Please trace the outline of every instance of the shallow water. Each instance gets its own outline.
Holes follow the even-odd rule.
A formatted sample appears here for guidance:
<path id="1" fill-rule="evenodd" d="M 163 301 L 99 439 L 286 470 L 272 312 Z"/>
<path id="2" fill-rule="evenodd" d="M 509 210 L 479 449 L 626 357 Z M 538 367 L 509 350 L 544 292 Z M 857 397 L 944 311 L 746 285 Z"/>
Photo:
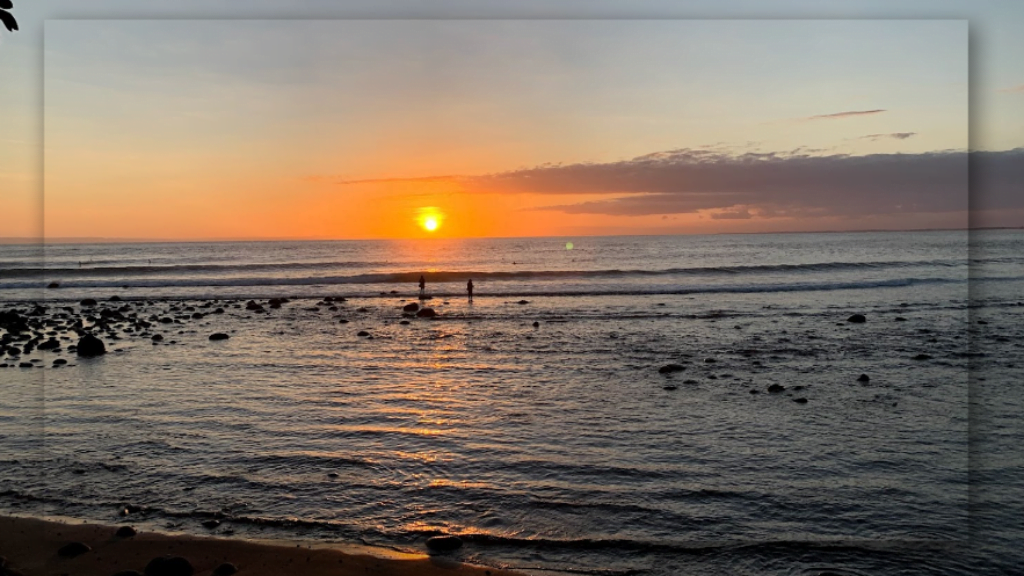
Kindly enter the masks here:
<path id="1" fill-rule="evenodd" d="M 1020 393 L 1013 385 L 1021 359 L 1024 233 L 995 231 L 976 238 L 970 254 L 965 233 L 930 233 L 575 239 L 573 252 L 559 239 L 439 242 L 420 254 L 380 243 L 199 246 L 153 245 L 48 248 L 44 267 L 27 256 L 33 248 L 1 247 L 0 295 L 23 311 L 32 294 L 44 295 L 49 319 L 67 305 L 78 318 L 80 297 L 120 295 L 125 313 L 173 320 L 146 327 L 122 322 L 103 336 L 112 352 L 94 360 L 48 350 L 6 359 L 13 366 L 36 359 L 47 368 L 6 368 L 0 411 L 0 508 L 13 513 L 51 513 L 203 534 L 202 520 L 222 519 L 215 533 L 278 538 L 335 539 L 417 550 L 432 533 L 458 533 L 467 541 L 458 558 L 536 571 L 661 574 L 1001 574 L 1016 566 L 1020 522 L 1004 506 L 1021 497 Z M 426 269 L 438 319 L 402 318 L 402 305 L 417 300 L 413 282 Z M 244 299 L 299 295 L 278 309 L 247 311 Z M 87 254 L 99 271 L 71 275 L 74 254 Z M 471 304 L 461 292 L 465 271 L 472 271 L 478 294 Z M 337 244 L 348 246 L 333 268 L 295 264 L 327 261 Z M 174 270 L 115 271 L 151 259 Z M 317 283 L 281 285 L 297 271 Z M 684 366 L 678 373 L 658 373 L 669 362 Z M 867 316 L 863 325 L 846 321 L 853 312 Z M 231 334 L 227 341 L 210 342 L 213 331 Z M 325 295 L 348 297 L 346 302 L 323 302 Z M 50 367 L 58 356 L 71 365 Z"/>

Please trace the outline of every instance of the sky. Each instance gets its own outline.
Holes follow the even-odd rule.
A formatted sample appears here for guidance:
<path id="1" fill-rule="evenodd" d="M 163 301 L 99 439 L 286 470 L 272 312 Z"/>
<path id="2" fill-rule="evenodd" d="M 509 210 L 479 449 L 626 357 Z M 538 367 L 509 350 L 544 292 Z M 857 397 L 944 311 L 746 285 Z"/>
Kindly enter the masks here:
<path id="1" fill-rule="evenodd" d="M 1024 68 L 1002 53 L 1024 46 L 1003 28 L 1008 17 L 1024 24 L 1024 13 L 1015 2 L 972 13 L 964 3 L 930 3 L 915 15 L 874 13 L 862 1 L 858 12 L 817 14 L 796 2 L 778 2 L 777 19 L 745 2 L 680 15 L 655 2 L 623 15 L 603 4 L 559 4 L 565 14 L 524 3 L 517 15 L 440 1 L 432 14 L 400 4 L 332 11 L 317 3 L 216 2 L 159 12 L 115 2 L 97 2 L 90 12 L 62 1 L 13 10 L 24 30 L 0 39 L 0 73 L 24 84 L 0 83 L 0 106 L 13 111 L 0 144 L 0 188 L 12 217 L 0 224 L 0 237 L 23 236 L 161 239 L 430 237 L 693 233 L 1022 226 L 1024 218 L 1019 182 L 1024 181 Z M 439 224 L 431 232 L 421 224 L 431 217 Z"/>

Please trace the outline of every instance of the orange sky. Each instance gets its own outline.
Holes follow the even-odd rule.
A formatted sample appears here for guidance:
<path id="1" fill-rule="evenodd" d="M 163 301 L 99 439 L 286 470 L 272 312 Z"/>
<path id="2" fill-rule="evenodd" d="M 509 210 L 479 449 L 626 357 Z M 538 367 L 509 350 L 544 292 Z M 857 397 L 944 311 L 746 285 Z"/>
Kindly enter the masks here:
<path id="1" fill-rule="evenodd" d="M 925 163 L 931 151 L 967 148 L 966 23 L 953 21 L 838 21 L 458 22 L 69 21 L 47 23 L 45 75 L 44 215 L 46 236 L 154 239 L 309 238 L 387 238 L 737 232 L 962 226 L 967 212 L 948 205 L 907 209 L 918 195 L 863 210 L 819 180 L 801 178 L 799 156 L 842 158 L 849 155 L 908 154 Z M 760 190 L 756 177 L 743 190 L 711 173 L 714 163 L 737 163 L 749 152 L 777 154 L 789 189 Z M 436 207 L 444 217 L 436 232 L 425 231 L 416 220 L 423 207 Z M 682 150 L 668 167 L 651 164 L 647 156 Z M 770 62 L 750 58 L 751 50 L 775 52 Z"/>

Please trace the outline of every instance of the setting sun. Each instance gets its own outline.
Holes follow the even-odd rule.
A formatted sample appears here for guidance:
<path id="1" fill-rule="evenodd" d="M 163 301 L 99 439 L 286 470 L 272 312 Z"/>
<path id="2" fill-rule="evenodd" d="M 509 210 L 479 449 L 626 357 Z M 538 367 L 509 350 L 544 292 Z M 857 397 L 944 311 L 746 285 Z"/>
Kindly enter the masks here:
<path id="1" fill-rule="evenodd" d="M 436 207 L 431 206 L 429 207 L 423 207 L 418 209 L 417 221 L 422 228 L 428 232 L 434 232 L 439 229 L 444 218 L 444 214 Z"/>

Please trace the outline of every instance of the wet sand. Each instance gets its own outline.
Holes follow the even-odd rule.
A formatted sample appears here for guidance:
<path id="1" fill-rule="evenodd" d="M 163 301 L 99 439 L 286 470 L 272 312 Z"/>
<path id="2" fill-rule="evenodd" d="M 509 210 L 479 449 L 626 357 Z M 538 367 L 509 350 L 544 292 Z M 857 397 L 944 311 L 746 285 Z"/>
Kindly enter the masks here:
<path id="1" fill-rule="evenodd" d="M 387 552 L 386 556 L 353 553 L 321 545 L 303 544 L 271 544 L 242 540 L 142 532 L 126 537 L 116 536 L 118 526 L 66 523 L 25 518 L 0 517 L 0 555 L 6 559 L 0 574 L 29 576 L 63 574 L 79 576 L 111 576 L 124 571 L 142 574 L 153 558 L 170 555 L 187 559 L 197 576 L 232 573 L 227 567 L 217 569 L 226 563 L 233 564 L 240 576 L 321 575 L 375 575 L 516 576 L 514 572 L 462 564 L 441 556 L 416 555 Z M 59 554 L 62 548 L 74 541 L 87 545 L 90 549 L 73 556 Z"/>

